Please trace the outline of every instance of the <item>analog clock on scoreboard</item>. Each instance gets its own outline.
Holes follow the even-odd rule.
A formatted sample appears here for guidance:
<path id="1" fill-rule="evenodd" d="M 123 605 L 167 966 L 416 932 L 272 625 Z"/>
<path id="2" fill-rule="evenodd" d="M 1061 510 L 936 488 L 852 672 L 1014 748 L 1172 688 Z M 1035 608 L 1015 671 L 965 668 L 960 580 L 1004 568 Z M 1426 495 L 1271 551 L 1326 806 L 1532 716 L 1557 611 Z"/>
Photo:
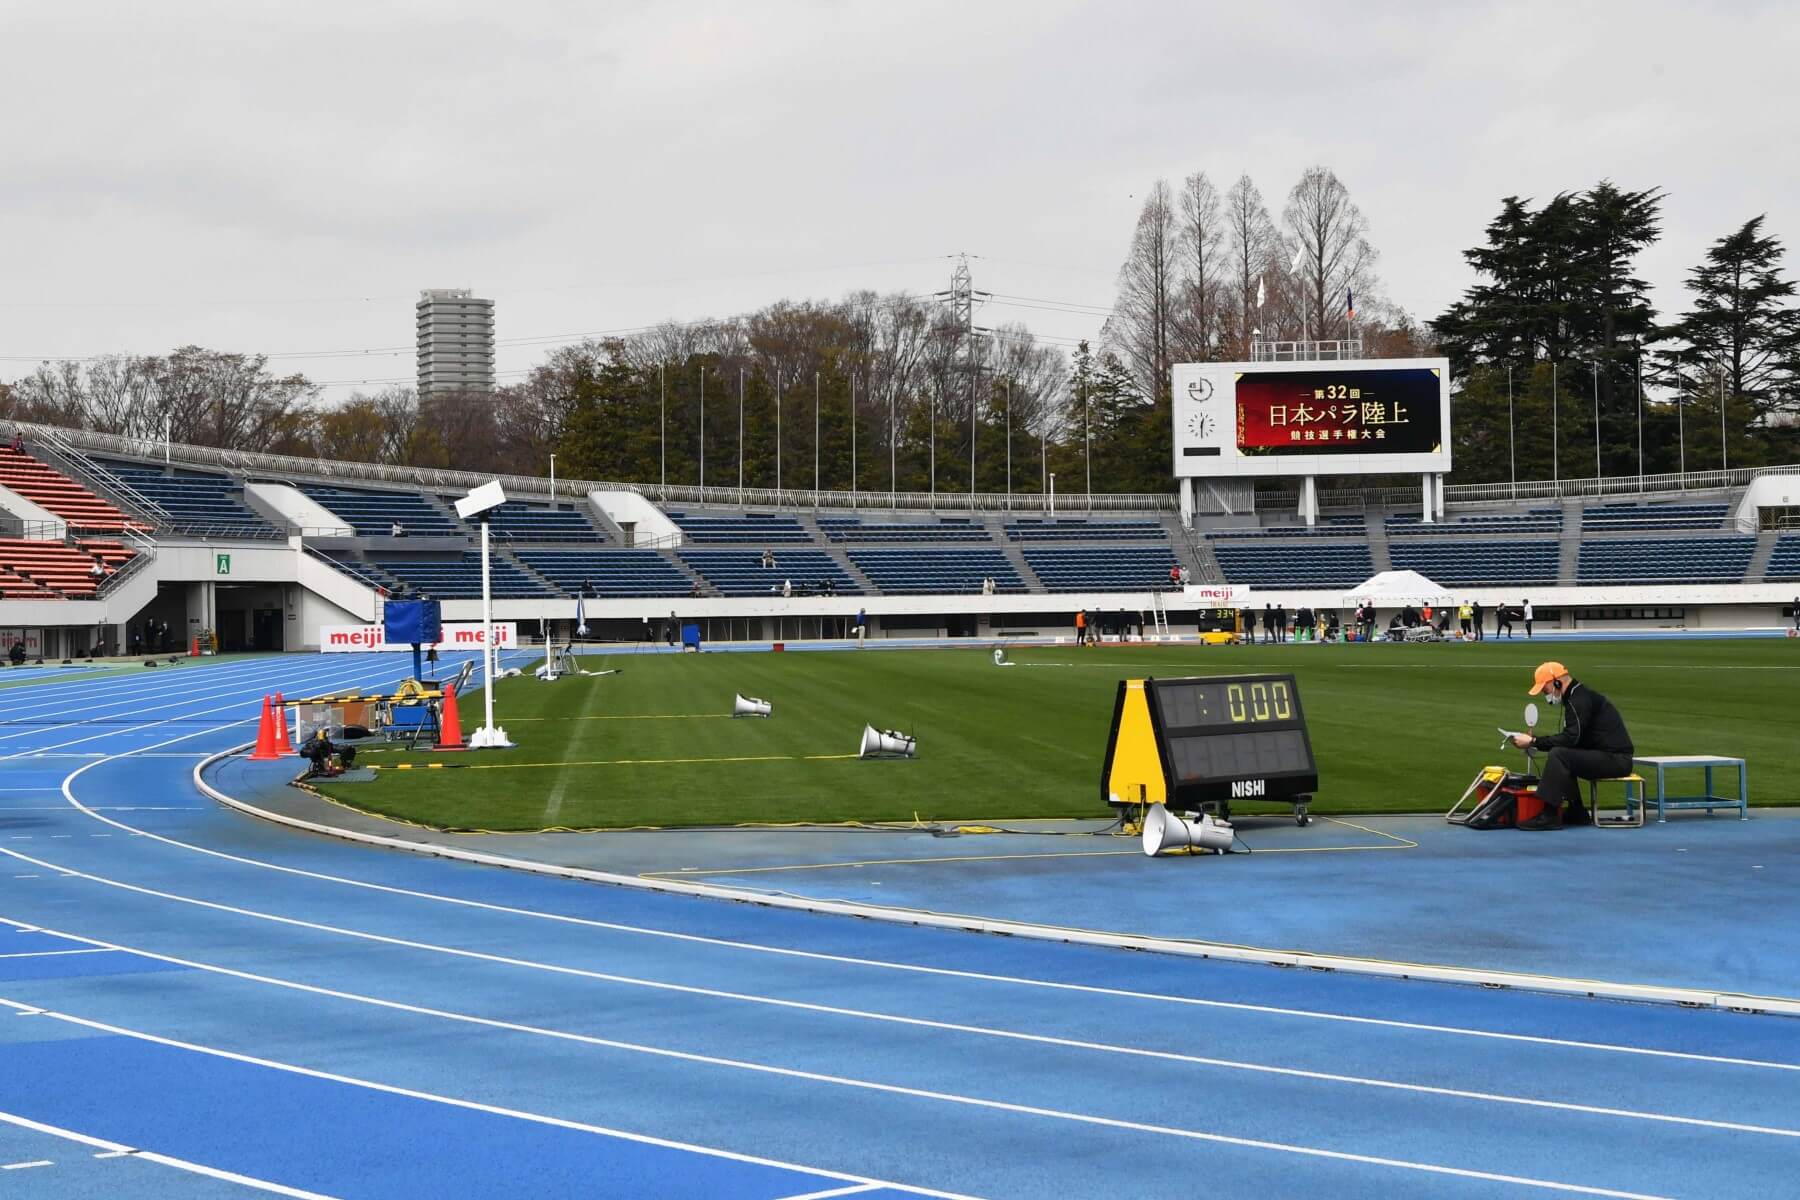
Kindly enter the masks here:
<path id="1" fill-rule="evenodd" d="M 1206 808 L 1228 813 L 1232 801 L 1270 801 L 1293 804 L 1298 822 L 1306 824 L 1306 808 L 1319 783 L 1297 684 L 1292 675 L 1251 675 L 1121 681 L 1102 776 L 1102 793 L 1110 804 L 1165 803 L 1175 810 L 1196 811 Z"/>

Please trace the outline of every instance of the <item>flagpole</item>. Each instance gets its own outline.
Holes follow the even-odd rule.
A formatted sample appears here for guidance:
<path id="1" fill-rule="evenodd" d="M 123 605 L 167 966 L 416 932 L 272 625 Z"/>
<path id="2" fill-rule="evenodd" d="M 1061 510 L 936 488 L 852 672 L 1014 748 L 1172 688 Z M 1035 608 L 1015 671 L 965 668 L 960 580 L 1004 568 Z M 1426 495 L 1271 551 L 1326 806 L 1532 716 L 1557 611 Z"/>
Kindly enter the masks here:
<path id="1" fill-rule="evenodd" d="M 1516 501 L 1517 474 L 1516 469 L 1516 442 L 1514 408 L 1513 366 L 1509 363 L 1507 367 L 1507 385 L 1509 424 L 1509 468 L 1513 497 Z"/>

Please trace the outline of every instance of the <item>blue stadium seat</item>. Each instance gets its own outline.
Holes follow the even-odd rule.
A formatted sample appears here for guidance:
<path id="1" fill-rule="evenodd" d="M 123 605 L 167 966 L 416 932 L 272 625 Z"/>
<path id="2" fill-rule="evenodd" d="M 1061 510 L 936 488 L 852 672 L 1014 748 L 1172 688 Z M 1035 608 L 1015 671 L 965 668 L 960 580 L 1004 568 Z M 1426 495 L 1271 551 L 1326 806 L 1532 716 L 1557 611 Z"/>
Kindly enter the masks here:
<path id="1" fill-rule="evenodd" d="M 1778 538 L 1765 572 L 1764 578 L 1769 581 L 1800 580 L 1800 534 L 1782 534 Z"/>
<path id="2" fill-rule="evenodd" d="M 1367 543 L 1354 543 L 1323 545 L 1251 543 L 1214 544 L 1214 552 L 1229 582 L 1278 587 L 1350 587 L 1363 582 L 1374 574 L 1372 557 Z"/>
<path id="3" fill-rule="evenodd" d="M 225 475 L 183 468 L 167 474 L 162 468 L 135 463 L 95 459 L 96 465 L 169 513 L 178 526 L 191 530 L 204 530 L 221 536 L 275 537 L 278 532 L 262 515 L 244 503 L 242 482 Z"/>
<path id="4" fill-rule="evenodd" d="M 1729 506 L 1724 503 L 1622 503 L 1593 506 L 1583 509 L 1582 522 L 1584 531 L 1699 529 L 1716 530 L 1721 529 Z"/>
<path id="5" fill-rule="evenodd" d="M 1175 561 L 1167 544 L 1159 546 L 1082 546 L 1078 547 L 1026 546 L 1022 552 L 1032 570 L 1049 592 L 1098 591 L 1149 591 L 1169 587 L 1169 571 Z"/>
<path id="6" fill-rule="evenodd" d="M 312 483 L 298 483 L 298 489 L 350 525 L 360 536 L 387 536 L 398 522 L 409 536 L 448 536 L 465 535 L 469 532 L 417 493 L 362 489 Z"/>
<path id="7" fill-rule="evenodd" d="M 596 598 L 619 597 L 660 597 L 689 596 L 693 581 L 664 556 L 651 549 L 606 549 L 602 550 L 525 550 L 517 552 L 519 559 L 570 596 L 578 595 L 585 584 L 591 584 Z"/>
<path id="8" fill-rule="evenodd" d="M 375 566 L 415 592 L 430 598 L 443 599 L 478 599 L 481 595 L 481 564 L 479 555 L 471 553 L 454 558 L 439 559 L 399 558 L 378 555 L 371 560 Z M 509 562 L 493 555 L 490 574 L 492 595 L 497 598 L 533 598 L 548 595 L 544 588 Z"/>
<path id="9" fill-rule="evenodd" d="M 819 516 L 816 521 L 829 543 L 846 544 L 933 542 L 952 543 L 991 543 L 990 534 L 984 525 L 964 519 L 945 519 L 933 521 L 876 521 L 844 516 Z"/>
<path id="10" fill-rule="evenodd" d="M 1636 538 L 1605 540 L 1584 540 L 1580 549 L 1578 579 L 1581 584 L 1666 582 L 1673 583 L 1729 583 L 1742 581 L 1757 545 L 1755 536 L 1734 535 L 1711 537 Z"/>
<path id="11" fill-rule="evenodd" d="M 509 501 L 489 512 L 490 532 L 494 538 L 514 543 L 535 542 L 607 542 L 606 535 L 590 521 L 580 505 L 552 509 L 516 501 Z"/>
<path id="12" fill-rule="evenodd" d="M 849 557 L 883 594 L 975 593 L 980 591 L 982 579 L 992 576 L 998 593 L 1023 593 L 1029 589 L 1002 550 L 977 548 L 939 549 L 908 549 L 850 550 Z"/>
<path id="13" fill-rule="evenodd" d="M 1555 584 L 1559 572 L 1560 545 L 1554 540 L 1523 541 L 1513 540 L 1458 540 L 1413 538 L 1390 543 L 1391 560 L 1396 569 L 1416 571 L 1434 581 L 1446 585 L 1501 584 Z"/>
<path id="14" fill-rule="evenodd" d="M 861 594 L 861 586 L 824 550 L 784 548 L 775 553 L 775 568 L 763 569 L 761 551 L 724 549 L 683 549 L 677 552 L 683 562 L 702 575 L 725 596 L 749 596 L 779 593 L 785 581 L 796 594 L 819 592 L 821 582 L 829 581 L 837 595 Z"/>
<path id="15" fill-rule="evenodd" d="M 686 543 L 732 543 L 766 545 L 806 543 L 814 540 L 809 532 L 792 515 L 767 513 L 747 513 L 735 516 L 719 515 L 700 515 L 669 511 L 668 515 L 681 530 Z"/>
<path id="16" fill-rule="evenodd" d="M 1388 536 L 1427 535 L 1442 535 L 1461 536 L 1471 534 L 1510 533 L 1560 533 L 1564 525 L 1561 508 L 1534 508 L 1523 514 L 1472 514 L 1455 516 L 1443 521 L 1427 523 L 1417 514 L 1388 516 L 1383 523 Z"/>
<path id="17" fill-rule="evenodd" d="M 1167 534 L 1160 522 L 1151 520 L 1037 519 L 1023 519 L 1005 524 L 1007 539 L 1017 542 L 1048 541 L 1080 541 L 1084 542 L 1126 540 L 1141 542 L 1154 539 L 1166 539 Z"/>

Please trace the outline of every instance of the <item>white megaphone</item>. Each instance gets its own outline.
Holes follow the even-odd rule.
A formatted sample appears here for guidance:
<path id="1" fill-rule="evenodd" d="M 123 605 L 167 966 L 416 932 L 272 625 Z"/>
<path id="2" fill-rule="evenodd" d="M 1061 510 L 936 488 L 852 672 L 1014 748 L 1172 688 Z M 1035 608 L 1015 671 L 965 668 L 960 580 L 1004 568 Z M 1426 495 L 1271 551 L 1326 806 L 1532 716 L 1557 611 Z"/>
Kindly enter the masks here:
<path id="1" fill-rule="evenodd" d="M 993 661 L 995 666 L 1008 667 L 1014 665 L 1006 656 L 1006 652 L 1004 647 L 996 647 L 993 652 Z"/>
<path id="2" fill-rule="evenodd" d="M 772 704 L 768 700 L 744 696 L 738 693 L 735 697 L 733 717 L 752 716 L 770 717 L 772 713 Z"/>
<path id="3" fill-rule="evenodd" d="M 1225 854 L 1236 839 L 1231 822 L 1203 813 L 1198 820 L 1191 821 L 1169 812 L 1163 803 L 1150 806 L 1143 821 L 1142 844 L 1145 855 L 1153 857 L 1180 849 L 1207 850 Z"/>
<path id="4" fill-rule="evenodd" d="M 899 757 L 916 758 L 916 739 L 897 731 L 878 731 L 872 726 L 866 726 L 860 745 L 859 758 Z"/>

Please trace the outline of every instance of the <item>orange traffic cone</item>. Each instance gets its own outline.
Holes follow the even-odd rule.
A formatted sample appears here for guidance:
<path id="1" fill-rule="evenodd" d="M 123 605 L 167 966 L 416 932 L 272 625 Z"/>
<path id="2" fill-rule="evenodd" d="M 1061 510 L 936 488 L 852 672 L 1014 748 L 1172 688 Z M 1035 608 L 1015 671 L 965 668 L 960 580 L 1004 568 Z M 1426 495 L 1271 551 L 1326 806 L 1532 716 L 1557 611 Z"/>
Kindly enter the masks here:
<path id="1" fill-rule="evenodd" d="M 276 744 L 274 722 L 270 698 L 265 695 L 262 705 L 255 747 L 250 757 L 250 761 L 268 761 L 277 759 L 281 756 Z"/>
<path id="2" fill-rule="evenodd" d="M 197 636 L 192 639 L 189 655 L 191 657 L 201 657 L 200 640 Z"/>
<path id="3" fill-rule="evenodd" d="M 295 748 L 290 740 L 287 711 L 282 693 L 276 692 L 274 698 L 272 708 L 275 727 L 275 748 L 278 754 L 287 755 L 295 753 Z"/>
<path id="4" fill-rule="evenodd" d="M 464 750 L 468 748 L 461 729 L 454 684 L 445 685 L 441 709 L 439 739 L 434 749 L 441 751 Z"/>

